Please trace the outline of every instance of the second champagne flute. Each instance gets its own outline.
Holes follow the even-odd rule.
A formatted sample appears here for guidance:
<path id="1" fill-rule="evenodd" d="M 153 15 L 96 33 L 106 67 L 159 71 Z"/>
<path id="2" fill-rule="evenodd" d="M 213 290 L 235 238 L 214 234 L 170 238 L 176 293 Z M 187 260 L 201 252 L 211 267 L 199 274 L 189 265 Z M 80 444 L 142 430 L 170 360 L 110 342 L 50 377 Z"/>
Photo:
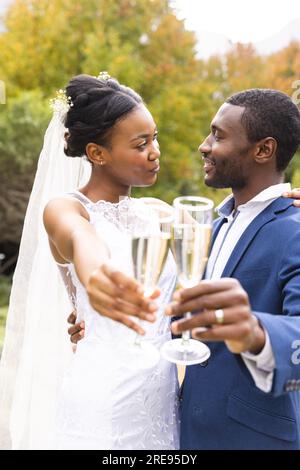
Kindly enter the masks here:
<path id="1" fill-rule="evenodd" d="M 173 221 L 173 208 L 162 201 L 152 198 L 141 198 L 143 217 L 136 225 L 131 234 L 132 257 L 134 276 L 143 285 L 145 298 L 151 296 L 157 285 L 158 280 L 165 264 L 170 245 L 171 229 Z M 144 340 L 138 333 L 132 346 L 134 357 L 132 363 L 134 367 L 148 368 L 153 366 L 159 361 L 160 355 L 158 349 L 148 341 Z"/>
<path id="2" fill-rule="evenodd" d="M 188 288 L 195 286 L 201 280 L 204 273 L 207 261 L 211 238 L 212 229 L 213 207 L 214 205 L 212 200 L 206 198 L 194 196 L 178 197 L 173 202 L 175 217 L 171 242 L 172 249 L 177 266 L 178 274 L 178 282 L 181 287 Z M 160 352 L 164 358 L 171 362 L 184 365 L 191 365 L 204 362 L 210 357 L 210 351 L 207 345 L 197 340 L 190 339 L 190 331 L 186 331 L 182 334 L 182 338 L 169 341 L 164 344 Z M 187 313 L 183 316 L 190 319 L 191 313 Z"/>

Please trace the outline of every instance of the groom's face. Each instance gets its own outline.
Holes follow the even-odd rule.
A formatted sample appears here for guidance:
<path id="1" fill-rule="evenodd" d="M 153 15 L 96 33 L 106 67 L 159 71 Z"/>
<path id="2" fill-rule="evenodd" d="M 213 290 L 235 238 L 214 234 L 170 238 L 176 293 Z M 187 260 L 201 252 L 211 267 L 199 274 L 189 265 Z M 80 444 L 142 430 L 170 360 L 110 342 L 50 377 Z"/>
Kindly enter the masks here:
<path id="1" fill-rule="evenodd" d="M 199 147 L 204 162 L 205 184 L 215 188 L 225 188 L 240 189 L 246 186 L 253 172 L 254 159 L 253 158 L 253 145 L 249 141 L 241 121 L 242 116 L 245 108 L 225 103 L 220 108 L 211 123 L 211 131 L 204 141 Z"/>

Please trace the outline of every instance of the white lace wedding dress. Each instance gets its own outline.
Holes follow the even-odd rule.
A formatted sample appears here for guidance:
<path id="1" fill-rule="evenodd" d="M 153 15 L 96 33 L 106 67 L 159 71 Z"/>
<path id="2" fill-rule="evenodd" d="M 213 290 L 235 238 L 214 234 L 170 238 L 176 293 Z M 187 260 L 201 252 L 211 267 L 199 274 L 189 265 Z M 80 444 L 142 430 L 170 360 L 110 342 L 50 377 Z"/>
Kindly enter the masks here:
<path id="1" fill-rule="evenodd" d="M 69 278 L 74 303 L 80 318 L 85 320 L 85 337 L 77 345 L 77 349 L 67 373 L 64 378 L 58 407 L 55 446 L 59 449 L 148 449 L 177 449 L 179 445 L 178 438 L 177 391 L 177 382 L 176 367 L 161 358 L 158 364 L 152 369 L 134 368 L 130 362 L 133 358 L 128 352 L 134 341 L 136 334 L 125 326 L 97 313 L 90 305 L 85 290 L 77 278 L 73 264 L 59 266 L 65 279 Z M 132 224 L 139 222 L 148 223 L 144 220 L 139 221 L 141 204 L 137 199 L 126 198 L 117 204 L 101 201 L 93 203 L 77 190 L 68 196 L 77 198 L 84 206 L 90 217 L 90 222 L 104 239 L 110 251 L 112 263 L 124 272 L 131 273 L 129 231 Z M 160 306 L 156 323 L 145 323 L 146 333 L 142 340 L 150 342 L 159 347 L 171 337 L 169 320 L 163 313 L 164 307 L 170 300 L 176 281 L 176 272 L 173 257 L 169 255 L 163 272 L 159 281 L 161 295 L 158 301 Z"/>

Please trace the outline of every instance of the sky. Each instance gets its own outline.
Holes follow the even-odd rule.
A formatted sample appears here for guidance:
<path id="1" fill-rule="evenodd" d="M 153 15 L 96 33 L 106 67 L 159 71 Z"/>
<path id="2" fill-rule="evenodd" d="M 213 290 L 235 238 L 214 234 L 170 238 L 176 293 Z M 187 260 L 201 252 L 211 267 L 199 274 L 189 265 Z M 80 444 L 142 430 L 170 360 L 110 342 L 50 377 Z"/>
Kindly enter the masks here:
<path id="1" fill-rule="evenodd" d="M 256 42 L 267 38 L 275 34 L 287 25 L 292 20 L 300 17 L 300 0 L 173 0 L 173 4 L 177 9 L 180 18 L 186 18 L 186 28 L 198 31 L 206 31 L 223 34 L 229 39 L 234 42 Z"/>

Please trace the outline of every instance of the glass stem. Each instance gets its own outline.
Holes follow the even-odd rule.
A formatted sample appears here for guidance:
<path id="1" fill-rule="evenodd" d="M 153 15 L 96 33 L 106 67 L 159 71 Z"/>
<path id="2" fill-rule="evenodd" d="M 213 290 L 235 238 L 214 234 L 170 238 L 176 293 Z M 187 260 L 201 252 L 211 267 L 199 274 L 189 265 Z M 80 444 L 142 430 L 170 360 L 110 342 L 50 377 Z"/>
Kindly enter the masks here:
<path id="1" fill-rule="evenodd" d="M 140 347 L 141 345 L 141 335 L 137 333 L 134 341 L 134 346 Z"/>
<path id="2" fill-rule="evenodd" d="M 184 346 L 188 346 L 190 338 L 191 338 L 190 330 L 187 330 L 182 333 L 182 345 Z M 191 312 L 188 312 L 184 314 L 184 319 L 188 319 L 191 318 L 192 315 Z"/>
<path id="3" fill-rule="evenodd" d="M 142 334 L 141 336 L 138 332 L 135 337 L 134 344 L 134 346 L 139 347 L 141 347 L 142 339 Z M 139 318 L 137 322 L 139 326 L 142 326 L 143 325 L 143 321 L 140 319 Z"/>
<path id="4" fill-rule="evenodd" d="M 139 347 L 141 347 L 142 339 L 142 335 L 141 335 L 137 333 L 134 342 L 134 346 Z M 149 291 L 146 290 L 148 289 L 145 289 L 144 296 L 147 297 L 151 295 L 153 291 L 153 289 L 152 289 Z M 138 321 L 139 326 L 142 326 L 144 322 L 140 319 L 138 319 L 137 323 Z"/>

